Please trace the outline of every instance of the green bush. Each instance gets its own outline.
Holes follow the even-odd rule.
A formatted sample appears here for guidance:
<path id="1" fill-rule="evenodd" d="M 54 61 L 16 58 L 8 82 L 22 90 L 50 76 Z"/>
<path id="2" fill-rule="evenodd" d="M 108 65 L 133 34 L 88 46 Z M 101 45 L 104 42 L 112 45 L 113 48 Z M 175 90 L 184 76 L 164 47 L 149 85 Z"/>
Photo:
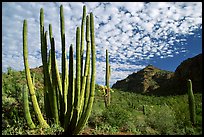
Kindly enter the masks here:
<path id="1" fill-rule="evenodd" d="M 147 114 L 146 119 L 145 119 L 148 125 L 154 129 L 156 129 L 161 134 L 174 134 L 175 129 L 176 125 L 176 120 L 175 115 L 173 110 L 168 107 L 170 106 L 164 105 L 156 105 L 152 106 L 148 106 L 150 107 L 147 109 Z"/>

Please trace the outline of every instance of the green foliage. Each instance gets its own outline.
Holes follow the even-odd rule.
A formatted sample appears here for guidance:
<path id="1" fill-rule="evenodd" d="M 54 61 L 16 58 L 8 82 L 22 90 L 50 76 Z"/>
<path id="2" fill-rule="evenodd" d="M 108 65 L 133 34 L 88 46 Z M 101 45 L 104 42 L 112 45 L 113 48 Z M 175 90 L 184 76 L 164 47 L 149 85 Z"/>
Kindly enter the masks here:
<path id="1" fill-rule="evenodd" d="M 202 134 L 202 94 L 196 94 L 195 97 L 197 99 L 196 104 L 196 109 L 201 111 L 197 112 L 197 119 L 201 119 L 197 123 L 196 127 L 192 127 L 189 121 L 189 115 L 187 102 L 188 102 L 188 95 L 171 96 L 163 97 L 153 96 L 149 96 L 116 90 L 112 93 L 113 98 L 112 103 L 109 109 L 103 109 L 106 108 L 102 104 L 103 99 L 102 94 L 99 89 L 97 85 L 96 92 L 96 99 L 94 103 L 93 110 L 94 110 L 90 118 L 88 126 L 89 126 L 98 130 L 93 134 L 120 134 L 121 132 L 127 134 L 130 132 L 137 135 L 143 134 L 152 135 L 162 134 L 167 135 L 173 135 L 198 134 Z M 117 129 L 114 133 L 110 133 L 110 128 Z M 104 125 L 106 125 L 105 127 L 109 127 L 108 131 L 104 132 Z M 143 107 L 145 105 L 146 115 L 143 114 Z"/>
<path id="2" fill-rule="evenodd" d="M 145 120 L 150 127 L 154 129 L 155 129 L 161 133 L 158 134 L 170 134 L 174 133 L 174 131 L 176 127 L 176 119 L 174 113 L 174 112 L 169 106 L 165 105 L 155 105 L 153 106 L 149 106 L 147 109 L 147 115 Z"/>

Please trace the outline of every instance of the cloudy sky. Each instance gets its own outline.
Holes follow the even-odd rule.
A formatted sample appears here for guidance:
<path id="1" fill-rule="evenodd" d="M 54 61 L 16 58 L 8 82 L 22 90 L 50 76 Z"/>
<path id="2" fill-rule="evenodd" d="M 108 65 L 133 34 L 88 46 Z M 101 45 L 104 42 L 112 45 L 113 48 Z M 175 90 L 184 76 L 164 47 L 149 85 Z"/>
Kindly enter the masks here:
<path id="1" fill-rule="evenodd" d="M 151 64 L 159 68 L 171 71 L 175 71 L 176 67 L 184 60 L 194 56 L 202 52 L 202 2 L 154 2 L 150 3 L 136 2 L 70 2 L 2 2 L 2 72 L 6 72 L 8 67 L 10 67 L 16 70 L 24 70 L 22 36 L 23 20 L 26 19 L 28 23 L 28 43 L 29 61 L 30 69 L 42 65 L 40 49 L 40 31 L 39 24 L 40 8 L 44 9 L 45 30 L 48 30 L 48 25 L 52 23 L 53 35 L 56 41 L 56 52 L 59 69 L 61 71 L 61 50 L 60 27 L 60 5 L 63 4 L 65 21 L 66 48 L 67 54 L 69 50 L 69 46 L 72 42 L 75 47 L 75 35 L 76 27 L 81 25 L 82 11 L 83 4 L 87 6 L 87 14 L 93 11 L 95 22 L 95 34 L 97 66 L 97 74 L 96 83 L 105 85 L 105 50 L 108 49 L 112 73 L 110 84 L 112 85 L 118 80 L 124 79 L 130 74 L 139 70 L 150 64 Z"/>

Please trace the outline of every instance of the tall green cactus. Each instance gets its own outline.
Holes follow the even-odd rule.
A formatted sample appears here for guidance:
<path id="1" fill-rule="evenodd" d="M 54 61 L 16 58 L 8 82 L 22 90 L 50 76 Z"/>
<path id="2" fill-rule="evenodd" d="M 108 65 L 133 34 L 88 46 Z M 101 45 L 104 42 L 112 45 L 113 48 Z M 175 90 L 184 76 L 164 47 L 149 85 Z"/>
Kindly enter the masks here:
<path id="1" fill-rule="evenodd" d="M 105 80 L 106 90 L 105 88 L 106 94 L 104 98 L 105 100 L 105 105 L 106 107 L 110 106 L 110 100 L 111 99 L 110 95 L 111 97 L 110 92 L 110 83 L 109 85 L 110 79 L 110 68 L 111 70 L 109 62 L 108 50 L 106 48 L 106 82 Z"/>
<path id="2" fill-rule="evenodd" d="M 84 46 L 84 25 L 86 21 L 86 7 L 84 4 L 83 8 L 83 12 L 81 26 L 81 52 L 80 50 L 81 56 L 81 77 L 83 77 L 83 60 Z"/>
<path id="3" fill-rule="evenodd" d="M 64 13 L 63 7 L 61 4 L 60 9 L 60 21 L 61 31 L 61 35 L 62 51 L 62 93 L 63 95 L 61 96 L 63 101 L 62 102 L 61 108 L 60 111 L 60 121 L 62 124 L 63 125 L 64 118 L 64 114 L 65 110 L 66 102 L 67 86 L 66 83 L 68 79 L 67 77 L 68 77 L 67 71 L 66 68 L 67 70 L 66 61 L 66 55 L 65 40 L 65 28 Z"/>
<path id="4" fill-rule="evenodd" d="M 24 106 L 23 109 L 24 107 L 24 112 L 25 118 L 29 127 L 32 129 L 36 127 L 32 120 L 30 113 L 29 107 L 28 94 L 27 87 L 25 84 L 23 87 L 23 102 Z"/>
<path id="5" fill-rule="evenodd" d="M 65 39 L 65 26 L 63 10 L 63 6 L 61 4 L 60 9 L 61 38 L 62 44 L 62 78 L 61 78 L 58 70 L 56 58 L 55 53 L 55 45 L 54 38 L 52 34 L 52 27 L 50 23 L 49 28 L 50 41 L 51 49 L 49 53 L 49 60 L 47 57 L 47 31 L 44 31 L 44 19 L 43 10 L 41 7 L 40 14 L 40 25 L 41 47 L 41 52 L 43 65 L 44 83 L 44 89 L 46 116 L 51 119 L 53 119 L 55 124 L 61 125 L 65 130 L 65 134 L 78 134 L 86 123 L 89 117 L 91 112 L 94 99 L 95 86 L 96 66 L 96 57 L 94 33 L 94 17 L 92 12 L 91 14 L 86 16 L 86 8 L 87 7 L 83 6 L 83 15 L 81 29 L 77 27 L 76 32 L 76 72 L 74 72 L 74 67 L 73 44 L 70 45 L 69 60 L 69 71 L 68 68 L 68 63 L 66 58 Z M 31 94 L 31 98 L 34 98 L 33 93 L 35 92 L 33 88 L 32 81 L 30 81 L 29 70 L 27 58 L 27 45 L 24 44 L 24 62 L 26 71 L 29 90 Z M 83 68 L 84 29 L 85 20 L 86 22 L 86 58 L 85 63 Z M 39 108 L 35 110 L 37 110 L 39 118 L 39 122 L 50 127 L 39 113 Z M 35 106 L 39 107 L 36 100 L 34 100 Z M 76 78 L 74 78 L 74 73 L 76 74 Z"/>
<path id="6" fill-rule="evenodd" d="M 24 61 L 25 71 L 26 75 L 27 83 L 31 97 L 34 110 L 38 120 L 40 124 L 43 128 L 48 128 L 49 126 L 45 120 L 44 119 L 42 115 L 41 111 L 37 102 L 37 98 L 36 97 L 34 88 L 31 78 L 29 66 L 28 61 L 28 55 L 27 38 L 27 22 L 28 21 L 24 20 L 23 27 L 23 53 Z"/>
<path id="7" fill-rule="evenodd" d="M 187 82 L 188 92 L 188 97 L 189 105 L 190 119 L 193 125 L 195 125 L 196 119 L 195 121 L 196 116 L 195 103 L 194 95 L 193 92 L 192 87 L 192 83 L 190 79 L 189 78 Z"/>

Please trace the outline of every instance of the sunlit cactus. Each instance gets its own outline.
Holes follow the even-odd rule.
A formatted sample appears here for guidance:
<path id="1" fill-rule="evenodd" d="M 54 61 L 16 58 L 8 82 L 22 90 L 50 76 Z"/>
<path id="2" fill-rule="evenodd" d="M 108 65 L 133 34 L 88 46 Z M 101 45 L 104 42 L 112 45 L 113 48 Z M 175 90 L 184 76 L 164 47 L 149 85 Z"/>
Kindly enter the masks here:
<path id="1" fill-rule="evenodd" d="M 30 128 L 32 129 L 36 127 L 33 121 L 32 120 L 29 108 L 28 93 L 27 87 L 25 84 L 23 87 L 23 100 L 24 108 L 23 106 L 24 111 L 24 115 L 26 120 L 29 127 Z"/>
<path id="2" fill-rule="evenodd" d="M 35 93 L 34 87 L 32 81 L 29 67 L 28 60 L 28 55 L 27 38 L 27 22 L 28 21 L 24 20 L 23 27 L 23 53 L 24 61 L 25 71 L 27 83 L 29 90 L 33 106 L 35 113 L 40 124 L 43 128 L 48 128 L 49 126 L 45 120 L 44 119 L 42 115 L 41 111 L 39 107 Z"/>
<path id="3" fill-rule="evenodd" d="M 65 134 L 78 134 L 86 123 L 91 113 L 93 103 L 94 99 L 95 86 L 96 66 L 96 58 L 94 28 L 94 19 L 93 12 L 86 16 L 86 8 L 87 7 L 83 6 L 83 14 L 81 28 L 81 32 L 79 27 L 77 27 L 76 32 L 76 70 L 74 70 L 74 66 L 73 45 L 70 45 L 69 58 L 69 64 L 66 57 L 65 38 L 65 24 L 63 7 L 61 4 L 60 9 L 60 21 L 61 31 L 62 53 L 62 78 L 60 75 L 58 69 L 57 62 L 55 54 L 55 42 L 54 38 L 52 34 L 52 27 L 49 23 L 49 35 L 51 48 L 48 55 L 47 50 L 48 45 L 47 42 L 47 38 L 48 32 L 44 30 L 44 15 L 42 7 L 40 10 L 40 26 L 41 48 L 41 52 L 43 65 L 44 85 L 44 100 L 46 116 L 50 121 L 47 123 L 52 124 L 53 123 L 61 126 L 64 128 Z M 40 110 L 35 96 L 35 92 L 33 84 L 31 80 L 30 72 L 28 64 L 27 37 L 27 23 L 25 19 L 23 31 L 23 36 L 24 45 L 23 43 L 24 55 L 24 62 L 26 73 L 26 77 L 34 109 L 37 114 L 38 120 L 43 127 L 47 128 L 49 126 L 43 118 Z M 86 57 L 85 63 L 83 68 L 84 28 L 86 23 Z M 74 74 L 77 76 L 74 78 Z"/>

